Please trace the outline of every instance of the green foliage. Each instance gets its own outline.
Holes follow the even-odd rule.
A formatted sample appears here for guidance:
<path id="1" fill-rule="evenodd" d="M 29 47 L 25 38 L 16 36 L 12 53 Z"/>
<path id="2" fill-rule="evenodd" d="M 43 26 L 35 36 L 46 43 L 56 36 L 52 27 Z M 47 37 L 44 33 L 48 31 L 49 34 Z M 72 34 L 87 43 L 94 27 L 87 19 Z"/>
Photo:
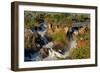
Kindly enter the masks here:
<path id="1" fill-rule="evenodd" d="M 71 27 L 74 22 L 83 22 L 87 20 L 84 18 L 89 18 L 89 15 L 87 14 L 82 14 L 68 13 L 64 13 L 48 12 L 39 12 L 25 11 L 24 14 L 24 22 L 25 28 L 27 28 L 31 29 L 35 26 L 39 26 L 37 25 L 42 21 L 40 20 L 44 20 L 48 25 L 49 23 L 53 25 L 53 26 L 58 25 L 64 25 L 68 27 Z M 72 59 L 78 59 L 89 58 L 90 56 L 90 45 L 88 42 L 87 46 L 79 48 L 72 49 L 74 50 L 72 52 L 71 50 L 70 57 Z M 58 33 L 53 33 L 55 34 L 50 35 L 53 40 L 53 41 L 57 42 L 61 42 L 62 44 L 66 45 L 67 41 L 66 37 L 64 32 L 56 32 Z M 25 38 L 25 48 L 34 48 L 32 47 L 36 44 L 32 44 L 34 43 L 34 38 Z M 79 41 L 81 37 L 85 39 L 86 40 L 90 41 L 90 28 L 85 35 L 84 37 L 84 35 L 80 35 L 78 38 Z"/>
<path id="2" fill-rule="evenodd" d="M 89 19 L 90 15 L 86 14 L 88 15 L 84 14 L 76 14 L 78 15 L 74 15 L 73 18 L 76 22 L 83 22 Z"/>
<path id="3" fill-rule="evenodd" d="M 38 25 L 41 19 L 45 19 L 44 18 L 45 13 L 38 12 L 26 11 L 24 13 L 24 22 L 25 28 L 31 28 L 29 29 L 33 28 L 33 27 Z"/>
<path id="4" fill-rule="evenodd" d="M 62 25 L 60 24 L 65 25 L 69 27 L 72 26 L 73 22 L 73 18 L 74 19 L 79 22 L 81 21 L 85 21 L 85 18 L 88 18 L 90 16 L 87 14 L 82 14 L 68 13 L 63 13 L 49 12 L 39 12 L 25 11 L 24 14 L 24 19 L 25 27 L 30 28 L 30 29 L 33 28 L 33 27 L 38 25 L 41 19 L 45 21 L 46 23 L 50 23 L 54 25 Z"/>
<path id="5" fill-rule="evenodd" d="M 85 47 L 83 48 L 77 48 L 73 49 L 71 53 L 70 54 L 70 58 L 73 59 L 83 59 L 90 58 L 90 48 L 89 47 Z"/>
<path id="6" fill-rule="evenodd" d="M 31 13 L 27 13 L 29 12 L 25 13 L 27 12 L 23 13 L 26 15 L 24 15 L 24 19 L 25 27 L 28 28 L 33 28 L 31 27 L 35 24 L 33 24 L 34 22 L 34 18 Z"/>
<path id="7" fill-rule="evenodd" d="M 64 42 L 62 43 L 66 44 L 66 37 L 64 32 L 58 32 L 56 33 L 51 36 L 53 40 L 53 41 L 58 42 Z"/>

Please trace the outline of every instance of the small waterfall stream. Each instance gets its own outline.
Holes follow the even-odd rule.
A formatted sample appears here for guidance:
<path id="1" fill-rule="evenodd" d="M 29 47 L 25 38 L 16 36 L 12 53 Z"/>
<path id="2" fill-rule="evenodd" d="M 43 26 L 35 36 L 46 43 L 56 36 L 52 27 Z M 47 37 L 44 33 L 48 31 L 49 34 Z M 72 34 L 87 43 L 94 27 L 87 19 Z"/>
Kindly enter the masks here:
<path id="1" fill-rule="evenodd" d="M 72 49 L 73 51 L 73 48 L 76 48 L 76 41 L 72 41 L 71 44 L 70 50 L 66 50 L 64 54 L 63 55 L 59 53 L 54 51 L 55 50 L 50 50 L 50 46 L 52 48 L 53 43 L 51 42 L 43 46 L 49 48 L 48 52 L 49 50 L 49 54 L 48 57 L 44 58 L 42 58 L 40 54 L 38 52 L 34 53 L 31 53 L 31 58 L 30 59 L 31 61 L 35 61 L 48 60 L 57 60 L 58 58 L 57 59 L 58 55 L 60 58 L 65 58 L 69 57 L 69 54 Z M 25 58 L 28 59 L 30 58 Z"/>
<path id="2" fill-rule="evenodd" d="M 57 60 L 58 58 L 57 57 L 63 58 L 67 58 L 69 55 L 69 53 L 71 49 L 72 50 L 74 48 L 76 48 L 77 42 L 76 44 L 76 40 L 72 40 L 69 42 L 70 44 L 70 50 L 66 50 L 64 50 L 64 54 L 62 54 L 58 52 L 57 52 L 52 49 L 54 44 L 53 44 L 52 40 L 50 43 L 45 36 L 44 36 L 47 30 L 47 29 L 43 27 L 43 25 L 41 26 L 44 28 L 40 28 L 43 30 L 38 29 L 40 30 L 34 31 L 34 32 L 39 34 L 40 35 L 42 36 L 40 38 L 41 42 L 44 42 L 44 45 L 41 47 L 46 48 L 48 48 L 49 55 L 45 58 L 42 58 L 40 54 L 38 53 L 40 52 L 35 52 L 33 49 L 29 54 L 30 57 L 26 56 L 24 60 L 27 61 L 35 61 L 48 60 Z M 45 27 L 46 27 L 46 26 L 45 25 Z M 67 48 L 66 47 L 66 49 L 67 49 Z"/>

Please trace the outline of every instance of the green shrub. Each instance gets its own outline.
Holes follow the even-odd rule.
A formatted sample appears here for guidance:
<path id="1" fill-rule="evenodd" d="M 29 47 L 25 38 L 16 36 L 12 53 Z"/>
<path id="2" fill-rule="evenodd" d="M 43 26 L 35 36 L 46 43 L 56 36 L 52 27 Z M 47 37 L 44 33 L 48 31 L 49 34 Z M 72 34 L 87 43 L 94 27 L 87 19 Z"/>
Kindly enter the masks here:
<path id="1" fill-rule="evenodd" d="M 90 48 L 89 47 L 85 47 L 83 48 L 76 48 L 71 51 L 70 56 L 71 59 L 83 59 L 90 58 Z"/>
<path id="2" fill-rule="evenodd" d="M 65 36 L 63 32 L 60 32 L 56 33 L 52 35 L 53 41 L 60 41 L 65 40 Z"/>

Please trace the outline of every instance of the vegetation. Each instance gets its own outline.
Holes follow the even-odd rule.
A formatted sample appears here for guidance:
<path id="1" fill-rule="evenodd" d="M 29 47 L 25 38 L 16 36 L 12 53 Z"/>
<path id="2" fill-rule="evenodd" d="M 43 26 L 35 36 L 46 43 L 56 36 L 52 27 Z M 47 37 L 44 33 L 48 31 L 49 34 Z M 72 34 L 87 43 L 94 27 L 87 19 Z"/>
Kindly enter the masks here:
<path id="1" fill-rule="evenodd" d="M 90 47 L 84 47 L 80 48 L 76 48 L 71 52 L 70 57 L 72 59 L 83 59 L 90 58 Z"/>
<path id="2" fill-rule="evenodd" d="M 77 43 L 77 47 L 71 51 L 70 56 L 71 59 L 83 59 L 90 58 L 90 29 L 86 29 L 86 32 L 84 34 L 80 34 L 78 37 Z M 84 35 L 85 35 L 85 36 L 84 37 Z"/>
<path id="3" fill-rule="evenodd" d="M 81 14 L 77 13 L 79 14 L 75 13 L 77 14 L 73 13 L 63 13 L 49 12 L 39 12 L 25 11 L 24 14 L 25 15 L 24 18 L 25 27 L 28 28 L 32 29 L 33 27 L 38 25 L 41 19 L 43 19 L 46 23 L 50 24 L 48 23 L 55 25 L 65 25 L 69 27 L 71 27 L 73 23 L 77 22 L 81 22 L 85 21 L 89 19 L 89 15 L 87 14 Z"/>
<path id="4" fill-rule="evenodd" d="M 61 41 L 66 40 L 65 33 L 63 32 L 59 32 L 52 35 L 53 42 L 54 41 L 58 42 Z M 59 37 L 58 38 L 58 36 L 59 36 Z"/>
<path id="5" fill-rule="evenodd" d="M 69 13 L 64 13 L 48 12 L 39 12 L 25 11 L 24 14 L 24 25 L 25 25 L 24 27 L 31 30 L 35 27 L 33 26 L 38 26 L 39 22 L 40 24 L 42 20 L 43 21 L 48 25 L 48 24 L 52 24 L 53 28 L 53 30 L 55 30 L 55 26 L 57 26 L 58 24 L 59 27 L 66 26 L 69 28 L 73 26 L 74 23 L 80 22 L 84 22 L 90 19 L 88 18 L 90 17 L 89 14 Z M 85 33 L 81 34 L 79 34 L 77 41 L 77 47 L 70 52 L 70 58 L 73 59 L 77 59 L 90 58 L 90 43 L 89 45 L 90 41 L 90 29 L 89 26 L 86 30 L 85 28 Z M 60 31 L 58 32 L 57 32 L 53 34 L 46 34 L 50 36 L 51 36 L 52 40 L 52 41 L 56 42 L 60 42 L 64 44 L 65 45 L 69 42 L 65 41 L 67 40 L 65 32 Z M 33 48 L 35 44 L 34 43 L 34 36 L 29 36 L 33 34 L 29 34 L 29 35 L 26 35 L 24 40 L 25 42 L 25 48 Z M 30 33 L 28 32 L 26 32 L 26 34 Z"/>

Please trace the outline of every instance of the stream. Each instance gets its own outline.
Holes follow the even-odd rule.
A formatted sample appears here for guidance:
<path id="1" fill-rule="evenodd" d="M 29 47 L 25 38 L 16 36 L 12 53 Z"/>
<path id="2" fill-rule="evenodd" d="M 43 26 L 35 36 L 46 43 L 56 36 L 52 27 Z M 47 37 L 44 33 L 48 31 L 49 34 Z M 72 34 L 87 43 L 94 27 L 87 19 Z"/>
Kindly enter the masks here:
<path id="1" fill-rule="evenodd" d="M 25 50 L 24 55 L 25 55 L 24 60 L 25 62 L 30 61 L 40 61 L 45 60 L 43 61 L 52 60 L 60 60 L 57 58 L 61 58 L 66 59 L 69 55 L 69 53 L 74 47 L 75 49 L 77 44 L 75 40 L 72 40 L 68 43 L 70 43 L 70 47 L 69 51 L 66 47 L 64 51 L 63 50 L 58 50 L 61 51 L 59 52 L 58 52 L 52 49 L 54 44 L 52 41 L 50 43 L 45 36 L 44 36 L 47 30 L 47 28 L 45 27 L 48 27 L 42 24 L 42 28 L 35 31 L 35 29 L 33 33 L 34 33 L 34 32 L 39 34 L 41 37 L 40 39 L 43 41 L 40 41 L 45 43 L 42 45 L 42 48 L 48 48 L 48 52 L 49 52 L 48 56 L 44 58 L 42 58 L 38 51 L 32 50 L 29 51 Z M 61 54 L 62 51 L 64 52 L 62 53 Z M 67 41 L 67 40 L 66 39 L 66 41 Z"/>

